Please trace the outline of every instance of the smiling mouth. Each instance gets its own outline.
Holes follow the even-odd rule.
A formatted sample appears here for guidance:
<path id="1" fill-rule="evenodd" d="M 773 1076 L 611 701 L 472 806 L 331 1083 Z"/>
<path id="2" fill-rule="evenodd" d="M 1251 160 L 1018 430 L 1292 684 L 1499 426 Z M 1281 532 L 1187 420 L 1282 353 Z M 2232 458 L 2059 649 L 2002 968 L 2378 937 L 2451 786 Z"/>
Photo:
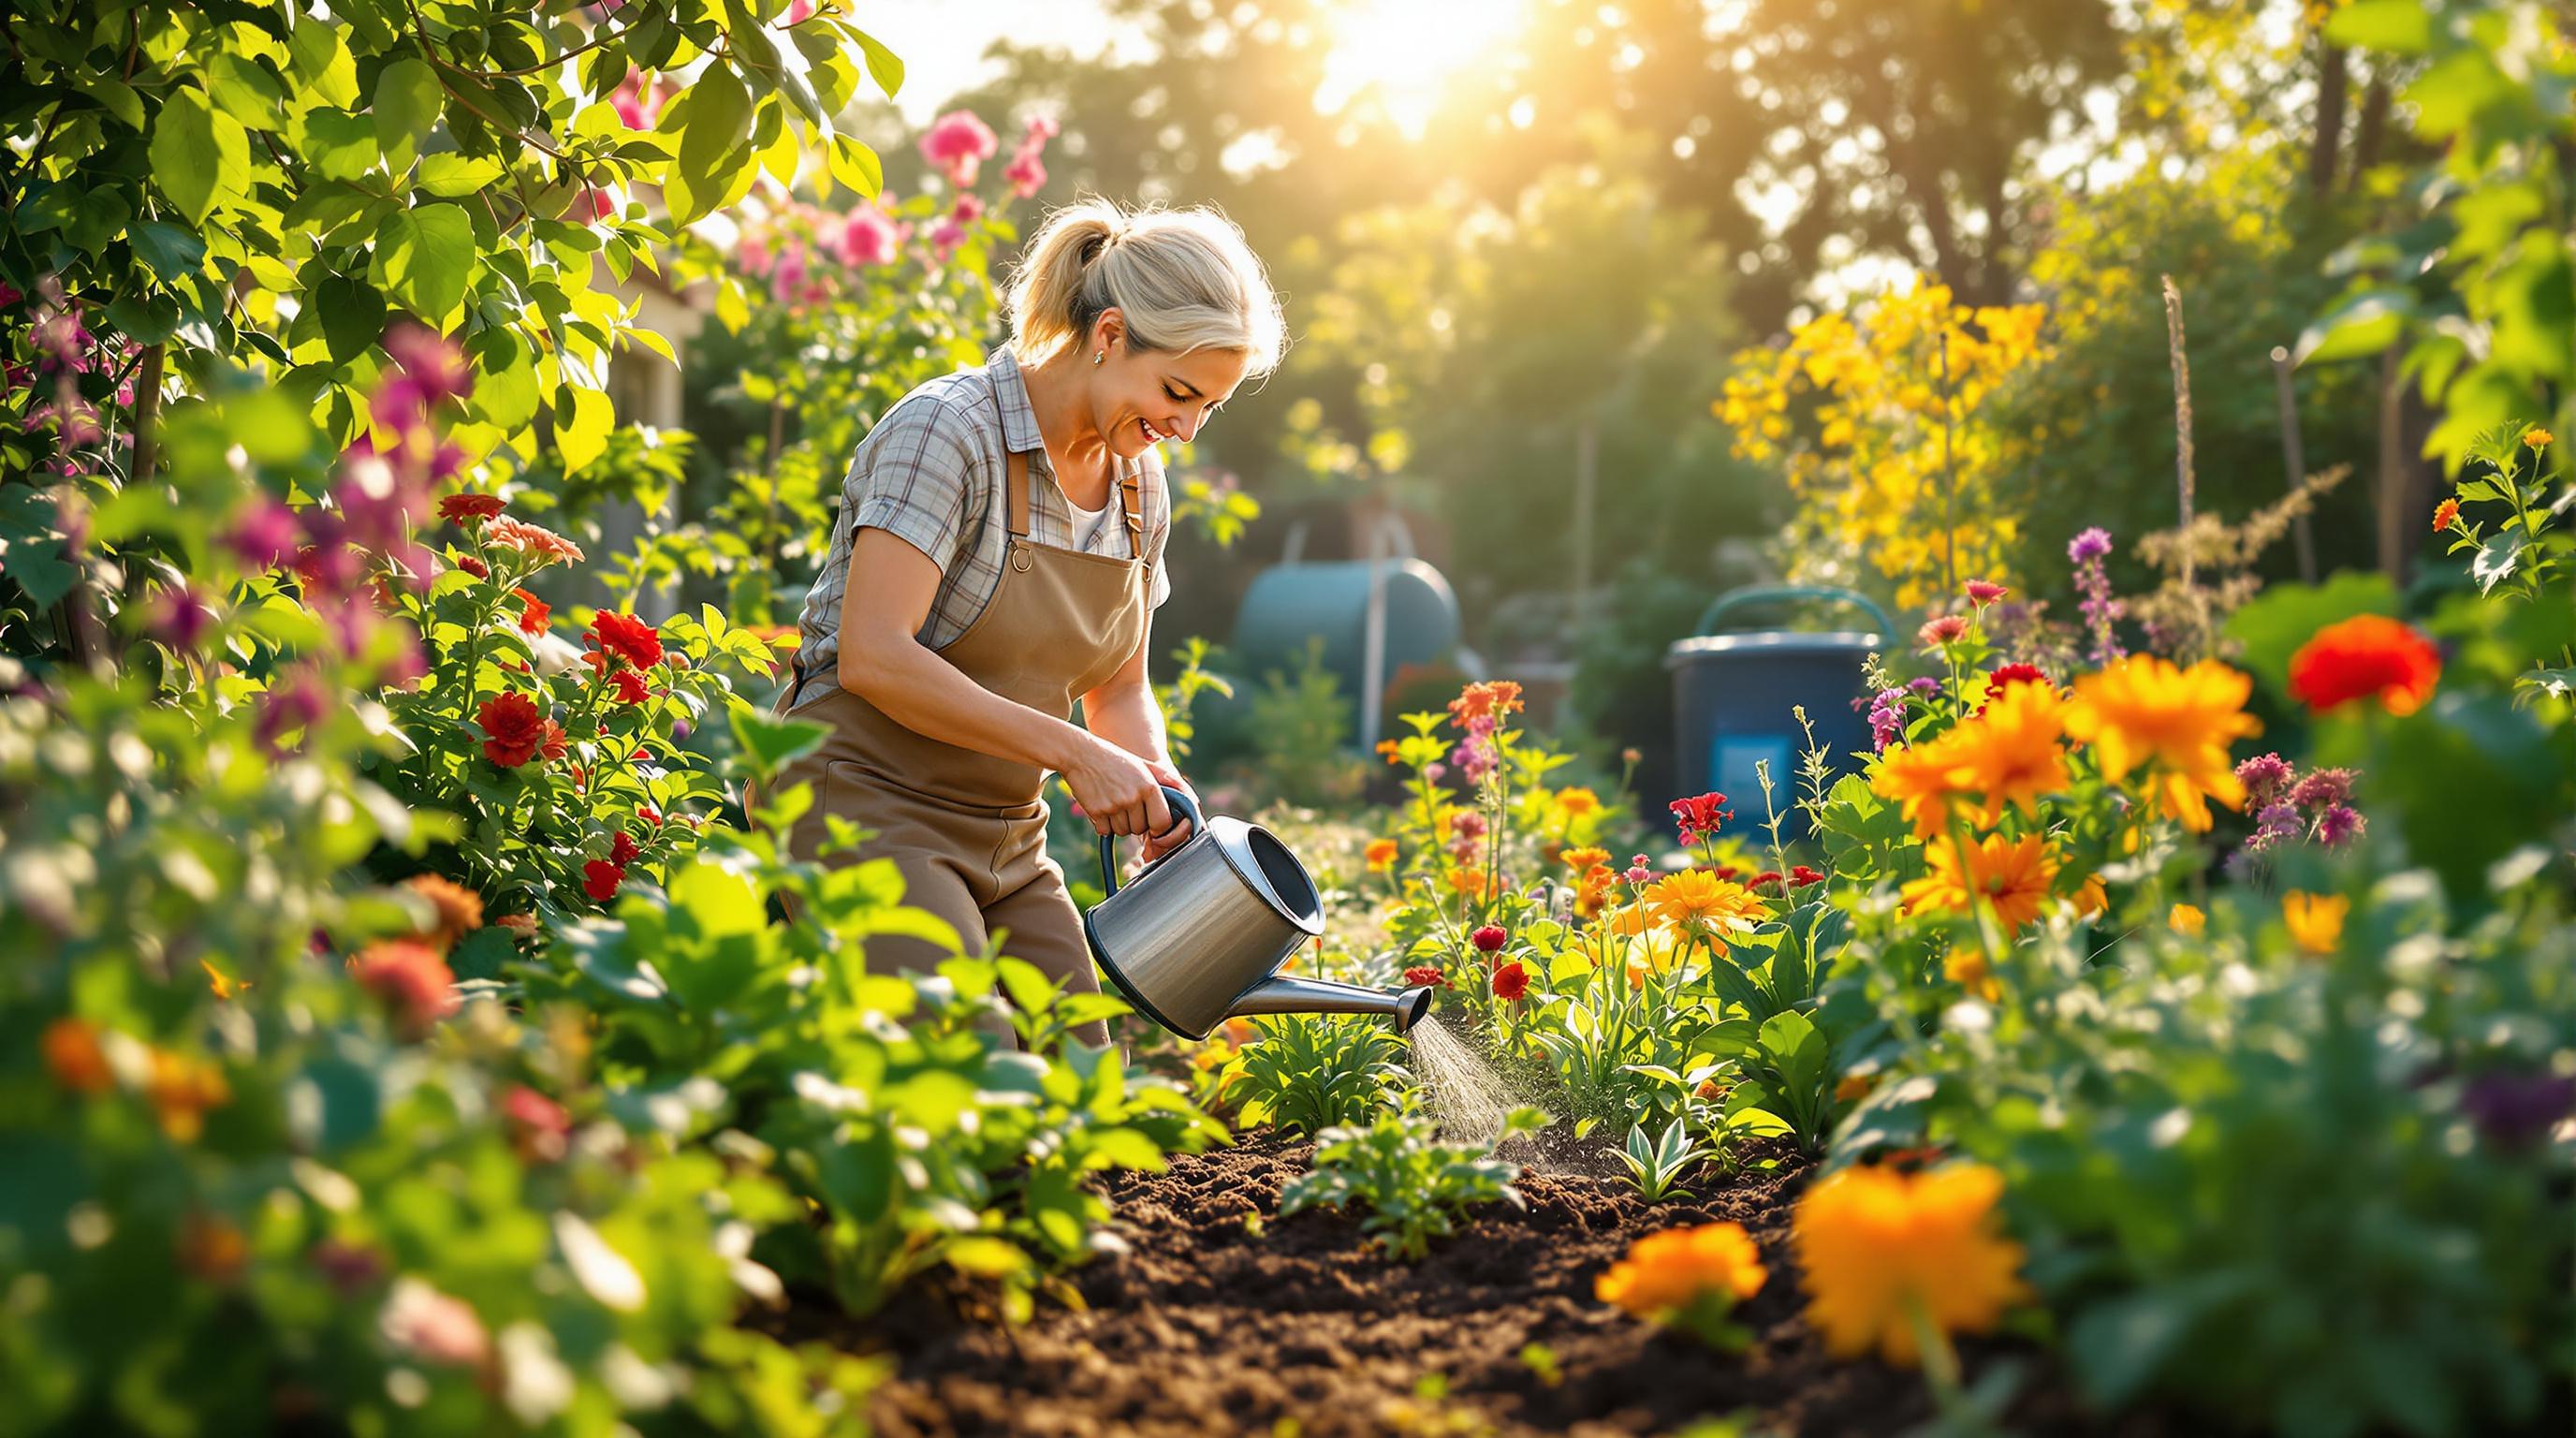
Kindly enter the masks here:
<path id="1" fill-rule="evenodd" d="M 1155 444 L 1161 442 L 1166 436 L 1156 429 L 1147 421 L 1140 419 L 1139 426 L 1148 444 Z"/>

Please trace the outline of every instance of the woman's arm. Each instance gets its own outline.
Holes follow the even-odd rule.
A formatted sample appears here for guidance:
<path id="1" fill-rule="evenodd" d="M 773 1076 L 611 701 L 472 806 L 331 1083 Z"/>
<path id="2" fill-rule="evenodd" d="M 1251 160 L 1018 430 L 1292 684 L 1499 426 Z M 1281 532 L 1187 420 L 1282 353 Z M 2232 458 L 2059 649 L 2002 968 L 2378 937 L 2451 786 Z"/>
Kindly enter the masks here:
<path id="1" fill-rule="evenodd" d="M 1150 834 L 1169 826 L 1170 816 L 1154 775 L 1140 759 L 1078 727 L 990 692 L 917 640 L 942 579 L 938 564 L 908 541 L 872 525 L 854 531 L 839 634 L 838 682 L 907 728 L 938 741 L 1061 773 L 1096 827 L 1114 834 Z"/>
<path id="2" fill-rule="evenodd" d="M 1179 773 L 1168 755 L 1165 717 L 1151 688 L 1148 673 L 1152 617 L 1149 609 L 1137 649 L 1110 678 L 1081 698 L 1084 721 L 1092 734 L 1143 760 L 1158 781 L 1197 799 L 1196 792 Z M 1188 840 L 1190 830 L 1186 818 L 1176 816 L 1170 833 L 1149 830 L 1144 852 L 1147 862 Z"/>

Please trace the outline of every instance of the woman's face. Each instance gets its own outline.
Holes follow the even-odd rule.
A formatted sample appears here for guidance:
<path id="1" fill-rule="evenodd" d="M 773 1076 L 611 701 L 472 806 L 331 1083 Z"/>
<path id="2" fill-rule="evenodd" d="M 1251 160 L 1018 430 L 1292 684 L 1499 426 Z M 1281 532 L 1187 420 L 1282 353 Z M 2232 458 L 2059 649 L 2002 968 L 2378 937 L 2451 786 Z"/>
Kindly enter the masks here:
<path id="1" fill-rule="evenodd" d="M 1122 459 L 1132 459 L 1163 439 L 1191 440 L 1245 377 L 1246 355 L 1236 350 L 1202 349 L 1183 354 L 1135 350 L 1126 344 L 1122 317 L 1112 308 L 1096 324 L 1080 366 L 1089 379 L 1092 416 L 1112 451 Z M 1091 353 L 1106 354 L 1097 367 L 1088 361 Z"/>

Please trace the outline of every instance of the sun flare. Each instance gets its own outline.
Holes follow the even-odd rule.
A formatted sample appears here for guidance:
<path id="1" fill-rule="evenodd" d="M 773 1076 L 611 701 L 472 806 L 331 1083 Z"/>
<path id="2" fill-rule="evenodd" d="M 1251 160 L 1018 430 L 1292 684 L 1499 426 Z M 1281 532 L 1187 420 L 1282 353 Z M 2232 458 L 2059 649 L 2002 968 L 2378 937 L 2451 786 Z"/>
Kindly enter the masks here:
<path id="1" fill-rule="evenodd" d="M 1418 138 L 1438 108 L 1450 82 L 1522 29 L 1528 18 L 1527 0 L 1355 0 L 1334 19 L 1334 39 L 1314 101 L 1320 113 L 1337 114 L 1364 97 L 1373 101 L 1407 137 Z"/>

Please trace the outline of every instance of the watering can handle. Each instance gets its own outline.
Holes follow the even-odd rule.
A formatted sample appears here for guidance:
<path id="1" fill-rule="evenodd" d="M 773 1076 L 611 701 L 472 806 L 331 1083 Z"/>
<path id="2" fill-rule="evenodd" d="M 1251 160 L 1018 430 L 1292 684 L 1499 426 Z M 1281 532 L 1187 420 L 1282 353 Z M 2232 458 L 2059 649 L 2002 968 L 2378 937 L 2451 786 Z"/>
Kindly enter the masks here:
<path id="1" fill-rule="evenodd" d="M 1102 878 L 1105 894 L 1115 894 L 1119 887 L 1116 875 L 1115 846 L 1116 836 L 1103 834 L 1099 837 L 1098 848 Z M 1198 805 L 1186 794 L 1169 786 L 1160 786 L 1170 807 L 1188 820 L 1194 832 L 1204 828 L 1204 821 Z"/>
<path id="2" fill-rule="evenodd" d="M 1873 599 L 1856 591 L 1833 586 L 1803 585 L 1741 587 L 1718 597 L 1703 612 L 1693 630 L 1693 634 L 1707 634 L 1714 623 L 1728 610 L 1753 604 L 1808 599 L 1847 603 L 1867 610 L 1878 625 L 1882 634 L 1893 633 L 1895 626 L 1886 611 Z"/>

